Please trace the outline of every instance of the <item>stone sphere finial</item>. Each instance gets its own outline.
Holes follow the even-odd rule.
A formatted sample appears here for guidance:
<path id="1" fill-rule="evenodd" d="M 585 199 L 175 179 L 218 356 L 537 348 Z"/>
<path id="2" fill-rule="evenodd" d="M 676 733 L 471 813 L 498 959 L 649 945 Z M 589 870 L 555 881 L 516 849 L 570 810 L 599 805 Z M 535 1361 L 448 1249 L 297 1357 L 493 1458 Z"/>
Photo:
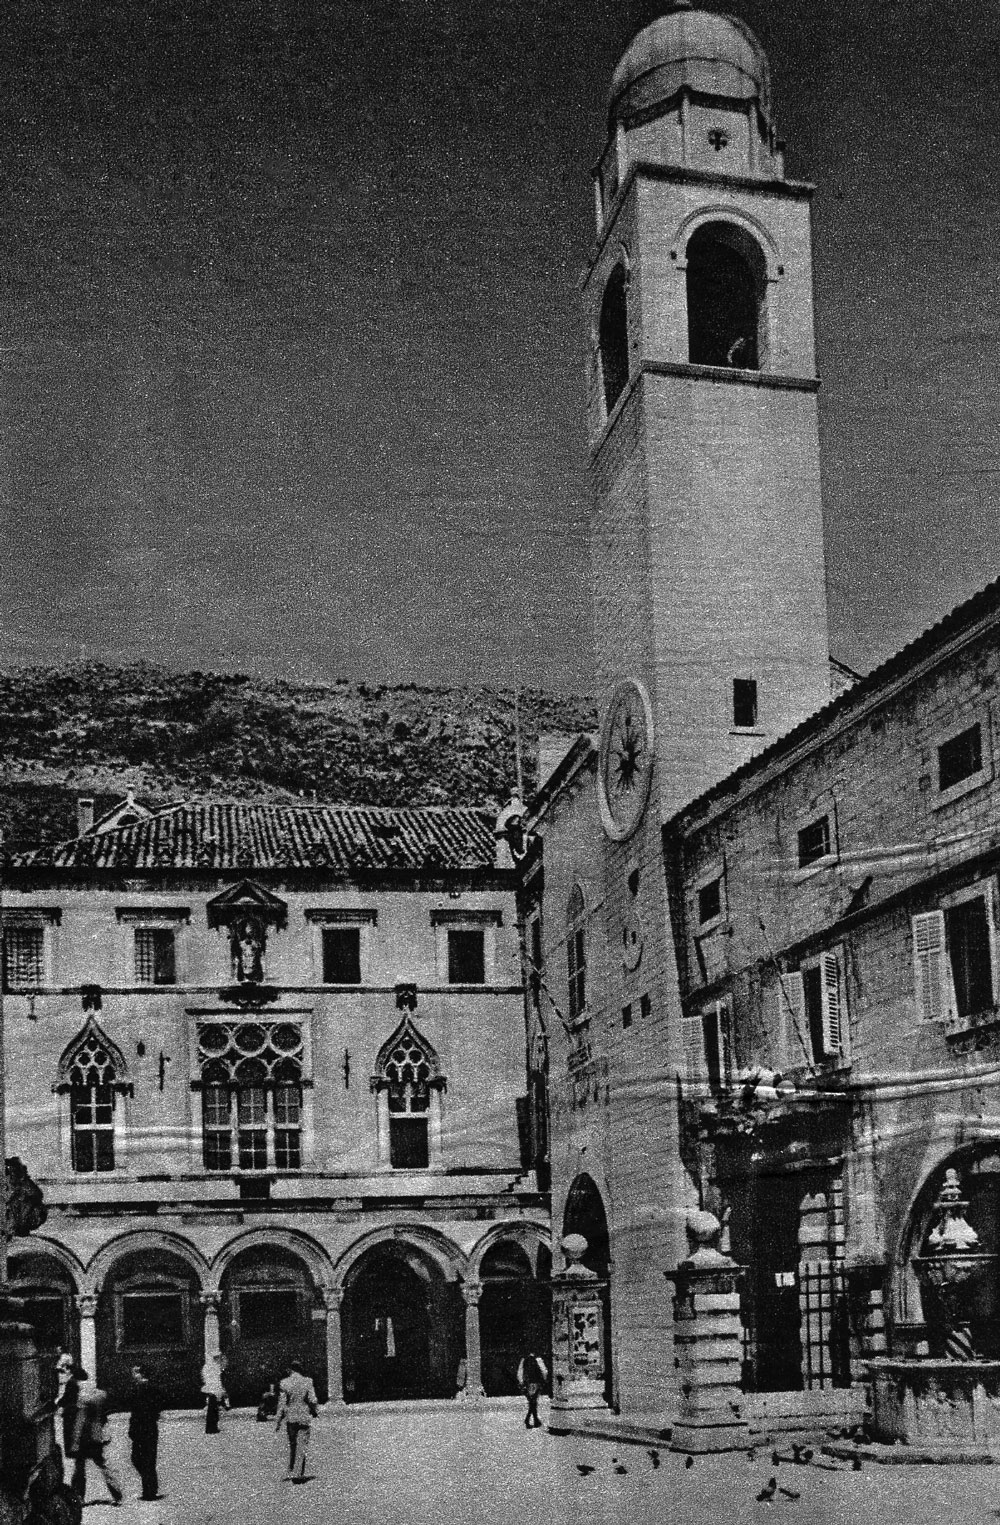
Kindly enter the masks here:
<path id="1" fill-rule="evenodd" d="M 686 1228 L 691 1253 L 703 1248 L 718 1249 L 722 1231 L 720 1222 L 715 1215 L 705 1210 L 690 1213 L 687 1219 Z"/>

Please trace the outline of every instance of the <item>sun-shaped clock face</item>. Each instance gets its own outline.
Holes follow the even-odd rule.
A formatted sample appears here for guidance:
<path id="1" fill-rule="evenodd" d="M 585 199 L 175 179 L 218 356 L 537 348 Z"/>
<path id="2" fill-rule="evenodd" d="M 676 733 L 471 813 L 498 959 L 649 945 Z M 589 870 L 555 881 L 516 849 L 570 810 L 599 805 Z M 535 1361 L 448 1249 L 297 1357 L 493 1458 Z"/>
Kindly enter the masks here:
<path id="1" fill-rule="evenodd" d="M 652 710 L 645 690 L 636 682 L 631 680 L 620 685 L 613 694 L 605 718 L 602 734 L 599 767 L 599 792 L 602 820 L 606 833 L 615 840 L 623 840 L 635 830 L 645 808 L 650 788 L 653 756 Z"/>

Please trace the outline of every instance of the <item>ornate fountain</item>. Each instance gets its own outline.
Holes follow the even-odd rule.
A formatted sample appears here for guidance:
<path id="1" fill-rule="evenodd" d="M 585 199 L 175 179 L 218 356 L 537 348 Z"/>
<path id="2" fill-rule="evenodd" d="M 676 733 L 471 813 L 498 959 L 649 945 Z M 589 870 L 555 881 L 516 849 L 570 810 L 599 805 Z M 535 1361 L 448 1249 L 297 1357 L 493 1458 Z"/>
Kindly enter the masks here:
<path id="1" fill-rule="evenodd" d="M 977 1286 L 988 1271 L 996 1267 L 998 1257 L 981 1249 L 978 1235 L 965 1216 L 969 1203 L 963 1196 L 958 1172 L 949 1168 L 933 1208 L 934 1222 L 922 1252 L 911 1259 L 925 1301 L 930 1352 L 927 1357 L 873 1360 L 868 1365 L 873 1384 L 873 1428 L 878 1439 L 911 1445 L 935 1453 L 959 1453 L 970 1458 L 1000 1455 L 1000 1361 L 982 1359 L 975 1350 L 971 1328 L 971 1314 Z"/>

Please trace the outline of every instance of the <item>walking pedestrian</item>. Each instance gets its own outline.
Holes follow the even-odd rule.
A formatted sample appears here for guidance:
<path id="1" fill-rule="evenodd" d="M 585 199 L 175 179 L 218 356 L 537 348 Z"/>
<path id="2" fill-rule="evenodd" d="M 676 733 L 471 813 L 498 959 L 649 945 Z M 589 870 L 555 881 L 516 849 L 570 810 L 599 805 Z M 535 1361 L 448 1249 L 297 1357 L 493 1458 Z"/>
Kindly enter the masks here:
<path id="1" fill-rule="evenodd" d="M 538 1415 L 538 1400 L 548 1376 L 547 1368 L 541 1357 L 531 1351 L 527 1351 L 518 1366 L 517 1375 L 518 1383 L 527 1400 L 527 1411 L 524 1423 L 526 1428 L 541 1427 L 541 1422 Z"/>
<path id="2" fill-rule="evenodd" d="M 76 1424 L 74 1434 L 74 1453 L 75 1461 L 71 1485 L 83 1504 L 86 1497 L 86 1462 L 91 1461 L 101 1473 L 114 1504 L 120 1504 L 123 1496 L 121 1485 L 105 1454 L 107 1442 L 107 1395 L 81 1366 L 77 1372 L 79 1384 Z"/>
<path id="3" fill-rule="evenodd" d="M 128 1432 L 131 1443 L 131 1462 L 141 1481 L 141 1500 L 151 1501 L 160 1497 L 157 1467 L 158 1447 L 158 1426 L 162 1405 L 160 1395 L 142 1366 L 135 1365 L 132 1370 L 133 1383 Z"/>
<path id="4" fill-rule="evenodd" d="M 218 1434 L 220 1409 L 225 1403 L 225 1391 L 222 1378 L 221 1359 L 219 1353 L 208 1356 L 203 1366 L 201 1374 L 202 1393 L 205 1399 L 206 1407 L 205 1433 L 209 1435 Z"/>
<path id="5" fill-rule="evenodd" d="M 280 1431 L 282 1423 L 286 1425 L 289 1448 L 288 1472 L 284 1476 L 297 1484 L 306 1481 L 305 1469 L 311 1431 L 311 1422 L 318 1412 L 318 1401 L 312 1381 L 304 1372 L 301 1363 L 292 1360 L 289 1364 L 289 1373 L 281 1382 L 279 1388 L 280 1396 L 276 1419 L 276 1430 Z"/>

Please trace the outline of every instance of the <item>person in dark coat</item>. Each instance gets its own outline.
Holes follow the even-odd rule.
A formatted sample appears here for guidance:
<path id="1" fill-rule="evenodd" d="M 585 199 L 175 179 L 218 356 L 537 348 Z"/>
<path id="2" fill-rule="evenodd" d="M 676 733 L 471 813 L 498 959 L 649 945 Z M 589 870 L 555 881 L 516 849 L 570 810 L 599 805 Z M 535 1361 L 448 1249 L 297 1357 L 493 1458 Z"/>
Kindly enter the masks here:
<path id="1" fill-rule="evenodd" d="M 82 1368 L 75 1364 L 63 1380 L 61 1374 L 59 1391 L 55 1406 L 56 1413 L 61 1413 L 64 1458 L 72 1458 L 75 1454 L 75 1441 L 80 1383 Z"/>
<path id="2" fill-rule="evenodd" d="M 158 1391 L 150 1382 L 143 1368 L 135 1365 L 132 1372 L 134 1385 L 131 1403 L 128 1433 L 131 1443 L 131 1462 L 140 1478 L 142 1487 L 141 1500 L 153 1500 L 159 1497 L 157 1466 L 158 1440 L 158 1425 L 162 1405 Z"/>
<path id="3" fill-rule="evenodd" d="M 526 1428 L 541 1427 L 541 1421 L 538 1414 L 538 1400 L 547 1379 L 547 1368 L 541 1357 L 531 1351 L 527 1351 L 518 1366 L 517 1379 L 527 1401 L 527 1411 L 524 1423 Z"/>

